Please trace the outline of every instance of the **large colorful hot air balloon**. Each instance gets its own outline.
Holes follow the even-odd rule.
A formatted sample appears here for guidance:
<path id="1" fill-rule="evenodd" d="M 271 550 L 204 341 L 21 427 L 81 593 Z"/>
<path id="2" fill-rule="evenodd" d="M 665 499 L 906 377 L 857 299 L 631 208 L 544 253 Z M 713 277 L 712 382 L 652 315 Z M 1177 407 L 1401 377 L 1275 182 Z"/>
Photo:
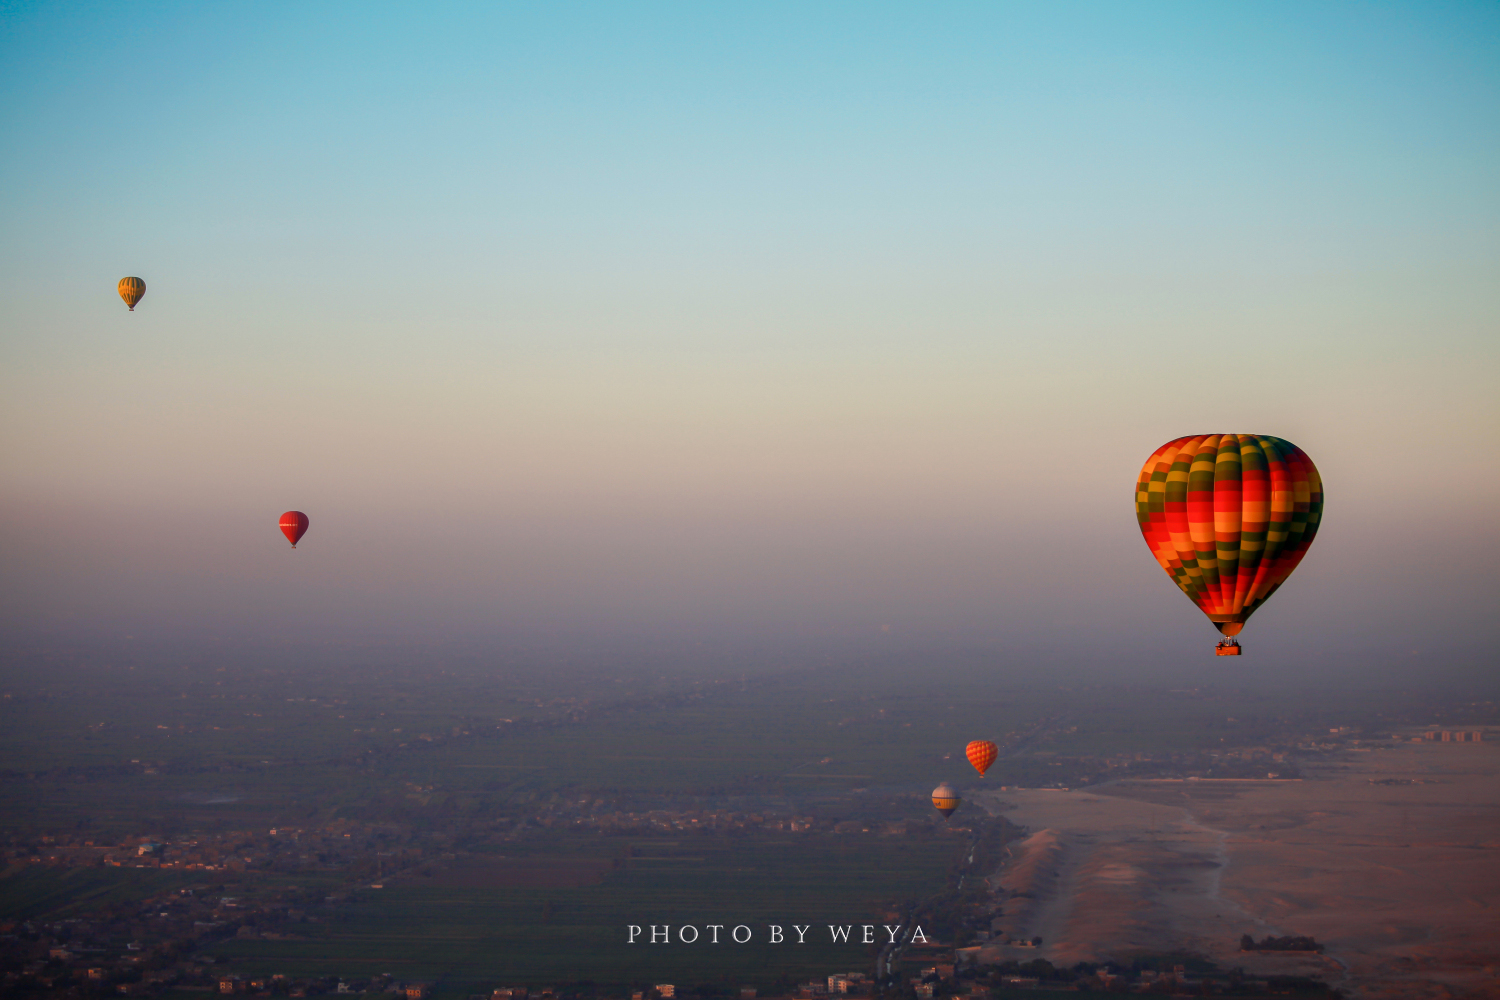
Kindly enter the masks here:
<path id="1" fill-rule="evenodd" d="M 1302 450 L 1282 438 L 1250 434 L 1212 434 L 1181 437 L 1162 446 L 1148 458 L 1138 478 L 1136 501 L 1140 529 L 1160 565 L 1226 638 L 1216 650 L 1221 655 L 1239 655 L 1240 647 L 1232 638 L 1298 565 L 1318 531 L 1323 504 L 1323 485 L 1316 467 Z"/>
<path id="2" fill-rule="evenodd" d="M 132 312 L 145 293 L 146 289 L 145 282 L 138 277 L 124 277 L 118 282 L 117 289 L 120 296 Z"/>
<path id="3" fill-rule="evenodd" d="M 944 781 L 932 792 L 932 801 L 934 806 L 946 819 L 959 807 L 962 801 L 957 791 Z"/>
<path id="4" fill-rule="evenodd" d="M 969 743 L 966 748 L 966 755 L 969 761 L 983 778 L 987 769 L 996 759 L 998 755 L 998 748 L 993 742 L 986 740 L 977 740 Z"/>
<path id="5" fill-rule="evenodd" d="M 307 531 L 309 524 L 309 519 L 305 514 L 299 511 L 287 511 L 280 516 L 279 525 L 280 529 L 295 550 L 297 543 Z"/>

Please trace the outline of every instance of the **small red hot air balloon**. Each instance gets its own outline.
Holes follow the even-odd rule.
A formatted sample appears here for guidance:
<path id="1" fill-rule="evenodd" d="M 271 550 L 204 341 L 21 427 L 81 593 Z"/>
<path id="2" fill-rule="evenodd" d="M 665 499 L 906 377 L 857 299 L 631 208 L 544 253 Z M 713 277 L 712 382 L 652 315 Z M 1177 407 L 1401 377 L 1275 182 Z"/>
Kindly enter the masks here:
<path id="1" fill-rule="evenodd" d="M 309 524 L 308 516 L 299 511 L 287 511 L 280 516 L 279 525 L 280 529 L 295 550 L 297 543 L 307 531 Z"/>
<path id="2" fill-rule="evenodd" d="M 998 754 L 998 747 L 993 742 L 986 740 L 977 740 L 969 743 L 966 748 L 966 757 L 983 778 L 988 767 L 996 760 Z"/>

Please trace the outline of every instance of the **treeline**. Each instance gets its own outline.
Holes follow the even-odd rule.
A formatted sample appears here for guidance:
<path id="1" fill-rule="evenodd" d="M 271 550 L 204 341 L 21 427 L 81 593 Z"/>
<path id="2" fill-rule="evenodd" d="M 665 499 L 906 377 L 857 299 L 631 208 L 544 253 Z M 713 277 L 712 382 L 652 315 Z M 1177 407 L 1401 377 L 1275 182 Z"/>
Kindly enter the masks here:
<path id="1" fill-rule="evenodd" d="M 1244 952 L 1262 951 L 1313 952 L 1321 953 L 1324 949 L 1324 945 L 1318 944 L 1312 936 L 1286 936 L 1282 937 L 1266 936 L 1257 943 L 1251 935 L 1245 934 L 1240 939 L 1240 950 Z"/>

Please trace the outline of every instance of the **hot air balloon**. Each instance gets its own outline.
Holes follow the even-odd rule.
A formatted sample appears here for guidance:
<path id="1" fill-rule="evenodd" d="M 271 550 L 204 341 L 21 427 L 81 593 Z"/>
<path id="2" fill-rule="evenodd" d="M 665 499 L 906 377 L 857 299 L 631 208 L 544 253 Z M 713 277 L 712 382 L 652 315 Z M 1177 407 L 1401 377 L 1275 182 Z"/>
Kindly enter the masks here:
<path id="1" fill-rule="evenodd" d="M 998 748 L 993 742 L 986 740 L 977 740 L 969 743 L 966 748 L 966 757 L 983 778 L 988 767 L 996 760 L 998 754 Z"/>
<path id="2" fill-rule="evenodd" d="M 957 792 L 944 781 L 932 792 L 932 800 L 934 807 L 947 819 L 960 805 L 962 800 Z"/>
<path id="3" fill-rule="evenodd" d="M 132 312 L 146 291 L 146 284 L 140 277 L 124 277 L 118 282 L 117 289 L 120 296 Z"/>
<path id="4" fill-rule="evenodd" d="M 1149 457 L 1138 478 L 1136 500 L 1139 526 L 1155 558 L 1174 581 L 1226 638 L 1216 646 L 1216 655 L 1241 655 L 1236 637 L 1248 619 L 1292 573 L 1313 541 L 1321 520 L 1324 485 L 1309 456 L 1285 439 L 1255 434 L 1212 434 L 1181 437 L 1162 446 Z"/>
<path id="5" fill-rule="evenodd" d="M 307 531 L 309 524 L 309 519 L 305 514 L 299 511 L 287 511 L 280 516 L 279 525 L 280 529 L 295 550 L 297 543 Z"/>

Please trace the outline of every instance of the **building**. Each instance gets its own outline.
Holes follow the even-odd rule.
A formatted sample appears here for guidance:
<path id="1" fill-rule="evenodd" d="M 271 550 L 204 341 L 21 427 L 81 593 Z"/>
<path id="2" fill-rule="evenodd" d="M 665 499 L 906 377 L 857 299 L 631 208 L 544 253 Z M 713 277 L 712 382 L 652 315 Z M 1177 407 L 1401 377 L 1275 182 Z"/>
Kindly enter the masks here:
<path id="1" fill-rule="evenodd" d="M 1481 742 L 1483 735 L 1482 731 L 1447 730 L 1431 730 L 1424 734 L 1424 740 L 1438 742 Z"/>
<path id="2" fill-rule="evenodd" d="M 663 998 L 663 1000 L 672 1000 L 675 996 L 675 985 L 671 984 L 657 984 L 654 988 L 659 997 Z"/>
<path id="3" fill-rule="evenodd" d="M 827 979 L 827 993 L 831 996 L 855 994 L 862 992 L 866 982 L 865 973 L 855 972 L 848 973 L 830 975 Z"/>

